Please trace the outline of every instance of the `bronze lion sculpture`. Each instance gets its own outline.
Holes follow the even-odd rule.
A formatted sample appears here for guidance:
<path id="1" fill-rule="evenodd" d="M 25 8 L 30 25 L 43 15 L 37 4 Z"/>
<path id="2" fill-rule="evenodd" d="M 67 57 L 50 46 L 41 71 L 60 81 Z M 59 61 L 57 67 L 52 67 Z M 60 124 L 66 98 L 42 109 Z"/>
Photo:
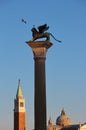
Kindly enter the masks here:
<path id="1" fill-rule="evenodd" d="M 44 32 L 49 29 L 49 25 L 48 27 L 47 24 L 43 24 L 45 25 L 38 26 L 38 30 L 34 27 L 31 29 L 33 38 L 32 39 L 31 41 L 34 41 L 41 38 L 46 38 L 46 40 L 50 40 L 50 34 L 56 41 L 61 42 L 61 41 L 56 39 L 51 33 L 47 32 Z"/>

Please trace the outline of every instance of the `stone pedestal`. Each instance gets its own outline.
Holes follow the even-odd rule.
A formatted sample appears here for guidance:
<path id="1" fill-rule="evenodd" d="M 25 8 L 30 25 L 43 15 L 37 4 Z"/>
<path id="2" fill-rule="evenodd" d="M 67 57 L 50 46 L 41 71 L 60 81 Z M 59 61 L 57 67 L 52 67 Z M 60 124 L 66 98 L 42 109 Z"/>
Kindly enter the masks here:
<path id="1" fill-rule="evenodd" d="M 45 66 L 46 53 L 49 47 L 50 48 L 53 44 L 48 41 L 37 41 L 35 42 L 27 42 L 27 43 L 32 49 L 34 56 L 34 77 L 35 75 L 34 79 L 35 77 L 34 85 L 35 89 L 34 87 L 34 95 L 35 93 L 34 100 L 34 115 L 35 113 L 34 117 L 35 116 L 34 120 L 35 124 L 35 128 L 33 129 L 38 130 L 46 130 L 46 124 L 47 126 L 46 121 L 46 81 Z"/>

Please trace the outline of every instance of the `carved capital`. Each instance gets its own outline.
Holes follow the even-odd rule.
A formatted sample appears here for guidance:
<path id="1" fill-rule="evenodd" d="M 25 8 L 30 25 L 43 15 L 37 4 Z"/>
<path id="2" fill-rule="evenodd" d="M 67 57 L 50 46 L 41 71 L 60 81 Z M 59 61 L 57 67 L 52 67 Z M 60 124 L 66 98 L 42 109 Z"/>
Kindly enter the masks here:
<path id="1" fill-rule="evenodd" d="M 46 57 L 46 53 L 47 49 L 43 47 L 39 47 L 41 48 L 32 48 L 34 54 L 34 58 L 45 58 Z"/>
<path id="2" fill-rule="evenodd" d="M 46 53 L 48 49 L 49 48 L 54 44 L 50 43 L 47 39 L 47 41 L 40 41 L 30 42 L 32 41 L 26 42 L 30 47 L 31 47 L 34 54 L 34 58 L 46 58 Z"/>

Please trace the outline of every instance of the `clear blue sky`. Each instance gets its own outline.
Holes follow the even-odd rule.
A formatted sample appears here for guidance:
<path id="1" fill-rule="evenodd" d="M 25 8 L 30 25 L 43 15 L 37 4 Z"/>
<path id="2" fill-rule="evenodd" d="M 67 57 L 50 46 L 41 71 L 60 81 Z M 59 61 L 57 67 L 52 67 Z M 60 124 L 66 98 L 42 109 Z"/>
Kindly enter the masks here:
<path id="1" fill-rule="evenodd" d="M 31 29 L 33 25 L 39 26 L 40 25 L 46 23 L 50 26 L 49 31 L 58 39 L 62 40 L 62 44 L 58 44 L 55 40 L 51 38 L 51 42 L 54 43 L 54 46 L 48 50 L 46 62 L 46 73 L 47 107 L 47 120 L 51 115 L 54 125 L 56 119 L 59 115 L 63 107 L 68 115 L 69 115 L 73 123 L 77 123 L 81 122 L 82 123 L 86 122 L 86 1 L 84 0 L 25 0 L 0 0 L 0 105 L 0 129 L 7 130 L 13 130 L 13 119 L 14 97 L 15 99 L 18 83 L 18 79 L 21 78 L 21 84 L 23 92 L 26 102 L 26 111 L 27 129 L 29 130 L 34 128 L 34 63 L 33 56 L 31 48 L 28 47 L 25 42 L 32 38 Z M 23 24 L 21 21 L 22 17 L 27 21 L 27 25 Z"/>

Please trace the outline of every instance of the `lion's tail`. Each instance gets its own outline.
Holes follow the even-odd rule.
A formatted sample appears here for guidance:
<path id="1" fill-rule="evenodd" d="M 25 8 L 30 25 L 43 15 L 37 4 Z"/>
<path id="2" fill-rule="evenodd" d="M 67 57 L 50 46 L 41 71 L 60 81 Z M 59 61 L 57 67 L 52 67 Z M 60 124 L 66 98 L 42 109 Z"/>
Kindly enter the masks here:
<path id="1" fill-rule="evenodd" d="M 61 43 L 61 41 L 55 38 L 52 33 L 48 33 L 58 42 Z"/>

